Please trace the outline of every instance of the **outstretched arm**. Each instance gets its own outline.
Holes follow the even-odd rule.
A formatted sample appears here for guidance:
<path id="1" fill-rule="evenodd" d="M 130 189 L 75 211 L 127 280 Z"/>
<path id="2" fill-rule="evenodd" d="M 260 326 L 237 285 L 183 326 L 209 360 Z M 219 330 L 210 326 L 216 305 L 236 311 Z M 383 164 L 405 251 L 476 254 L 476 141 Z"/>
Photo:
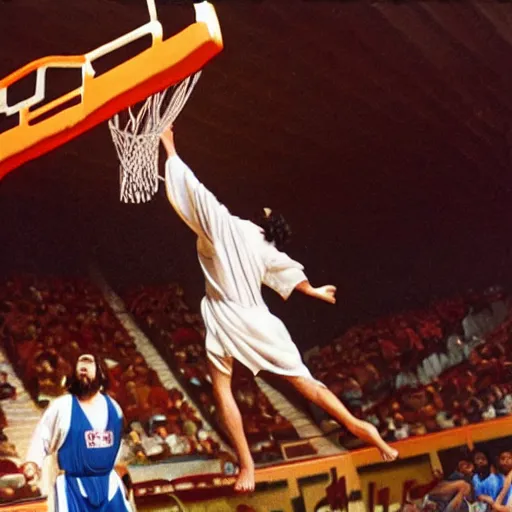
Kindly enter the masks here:
<path id="1" fill-rule="evenodd" d="M 325 285 L 320 287 L 314 288 L 307 280 L 299 283 L 295 288 L 297 290 L 305 294 L 310 296 L 327 302 L 332 304 L 336 304 L 336 299 L 335 295 L 337 288 L 332 285 Z"/>
<path id="2" fill-rule="evenodd" d="M 222 205 L 210 191 L 204 187 L 186 164 L 181 160 L 176 151 L 174 143 L 174 135 L 170 128 L 162 132 L 161 139 L 168 156 L 165 173 L 166 191 L 169 200 L 177 212 L 187 225 L 199 236 L 205 237 L 212 242 L 220 232 L 223 226 L 231 220 L 231 216 L 226 207 Z"/>

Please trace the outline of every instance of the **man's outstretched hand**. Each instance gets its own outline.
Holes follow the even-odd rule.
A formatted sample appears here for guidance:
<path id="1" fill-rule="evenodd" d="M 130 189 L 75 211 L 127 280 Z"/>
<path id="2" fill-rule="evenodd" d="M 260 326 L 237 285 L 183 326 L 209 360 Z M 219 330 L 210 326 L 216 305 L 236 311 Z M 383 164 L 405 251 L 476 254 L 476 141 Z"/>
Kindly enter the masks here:
<path id="1" fill-rule="evenodd" d="M 326 285 L 316 288 L 314 288 L 315 292 L 315 297 L 331 304 L 336 304 L 336 299 L 335 295 L 337 290 L 336 286 L 332 285 Z"/>
<path id="2" fill-rule="evenodd" d="M 318 299 L 322 300 L 331 304 L 335 304 L 336 300 L 335 295 L 337 290 L 336 286 L 332 285 L 327 285 L 316 288 L 311 285 L 308 280 L 305 280 L 296 285 L 295 289 L 305 294 Z"/>
<path id="3" fill-rule="evenodd" d="M 174 135 L 173 131 L 172 126 L 167 127 L 162 133 L 160 137 L 169 157 L 176 155 L 176 152 L 174 140 Z"/>

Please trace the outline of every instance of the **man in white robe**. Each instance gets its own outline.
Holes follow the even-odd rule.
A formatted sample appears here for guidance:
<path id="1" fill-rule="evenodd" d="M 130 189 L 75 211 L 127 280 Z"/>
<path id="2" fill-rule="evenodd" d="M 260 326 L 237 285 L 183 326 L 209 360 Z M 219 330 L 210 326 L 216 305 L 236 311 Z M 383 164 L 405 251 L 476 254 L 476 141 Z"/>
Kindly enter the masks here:
<path id="1" fill-rule="evenodd" d="M 54 400 L 46 410 L 36 428 L 31 441 L 24 466 L 24 472 L 28 479 L 40 474 L 46 457 L 56 455 L 59 466 L 58 475 L 55 480 L 53 493 L 49 488 L 49 509 L 58 512 L 128 512 L 132 509 L 126 498 L 124 485 L 113 467 L 120 448 L 123 420 L 122 411 L 116 402 L 100 391 L 106 383 L 106 377 L 96 358 L 88 353 L 79 356 L 69 393 Z"/>
<path id="2" fill-rule="evenodd" d="M 231 374 L 234 357 L 256 374 L 263 369 L 282 376 L 288 380 L 307 398 L 324 409 L 356 435 L 378 447 L 386 461 L 395 459 L 398 452 L 383 441 L 374 425 L 356 419 L 323 384 L 314 379 L 304 363 L 283 322 L 270 312 L 261 295 L 261 285 L 265 284 L 287 299 L 295 289 L 334 305 L 336 288 L 330 285 L 317 288 L 312 287 L 303 271 L 303 266 L 278 250 L 261 227 L 251 222 L 232 215 L 196 177 L 176 153 L 172 130 L 168 129 L 161 136 L 168 155 L 165 174 L 166 188 L 169 200 L 180 217 L 198 235 L 197 250 L 200 264 L 206 280 L 206 294 L 200 306 L 206 327 L 206 346 L 214 392 L 220 415 L 235 446 L 240 462 L 240 473 L 234 489 L 247 492 L 254 488 L 254 465 L 243 429 L 241 417 L 231 390 Z"/>

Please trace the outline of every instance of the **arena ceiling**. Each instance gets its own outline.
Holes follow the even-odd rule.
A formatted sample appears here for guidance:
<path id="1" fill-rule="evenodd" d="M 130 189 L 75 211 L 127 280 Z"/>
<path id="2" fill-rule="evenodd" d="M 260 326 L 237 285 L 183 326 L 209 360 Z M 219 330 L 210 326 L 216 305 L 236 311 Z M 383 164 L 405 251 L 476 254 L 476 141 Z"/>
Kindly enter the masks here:
<path id="1" fill-rule="evenodd" d="M 512 6 L 506 2 L 349 2 L 268 0 L 264 1 L 219 1 L 216 5 L 225 41 L 225 51 L 205 68 L 199 85 L 175 126 L 179 150 L 198 175 L 234 212 L 244 216 L 267 204 L 285 213 L 296 235 L 288 251 L 305 264 L 313 284 L 331 281 L 339 286 L 339 304 L 334 308 L 293 297 L 290 305 L 272 304 L 291 326 L 293 333 L 304 345 L 323 340 L 349 325 L 385 312 L 418 304 L 435 295 L 510 280 L 511 222 Z M 71 272 L 95 258 L 115 285 L 176 279 L 185 283 L 194 305 L 200 296 L 203 283 L 195 259 L 193 238 L 180 223 L 161 193 L 148 205 L 119 204 L 117 161 L 105 123 L 59 149 L 12 172 L 0 183 L 2 267 L 4 274 L 14 269 Z M 13 0 L 0 2 L 0 77 L 32 60 L 46 55 L 84 53 L 146 22 L 145 0 Z M 159 2 L 159 15 L 168 35 L 193 21 L 192 8 L 187 2 Z M 66 79 L 58 79 L 53 87 L 66 86 Z"/>

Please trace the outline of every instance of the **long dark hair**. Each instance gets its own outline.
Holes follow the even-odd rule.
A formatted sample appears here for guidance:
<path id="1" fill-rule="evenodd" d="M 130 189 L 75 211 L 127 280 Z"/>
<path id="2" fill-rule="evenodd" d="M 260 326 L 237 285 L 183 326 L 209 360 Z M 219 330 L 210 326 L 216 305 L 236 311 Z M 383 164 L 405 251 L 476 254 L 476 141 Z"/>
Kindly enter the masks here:
<path id="1" fill-rule="evenodd" d="M 92 384 L 98 390 L 106 392 L 109 387 L 109 382 L 107 370 L 102 360 L 96 355 L 92 353 L 96 366 L 96 376 Z M 76 373 L 77 364 L 79 359 L 83 354 L 81 354 L 76 360 L 73 369 L 73 373 L 67 380 L 67 386 L 68 392 L 79 397 L 81 395 L 83 390 L 81 382 Z"/>
<path id="2" fill-rule="evenodd" d="M 292 232 L 290 227 L 281 213 L 272 211 L 267 215 L 263 211 L 256 216 L 255 223 L 259 225 L 264 230 L 265 238 L 268 241 L 274 243 L 277 249 L 281 250 L 283 247 L 290 239 Z"/>

